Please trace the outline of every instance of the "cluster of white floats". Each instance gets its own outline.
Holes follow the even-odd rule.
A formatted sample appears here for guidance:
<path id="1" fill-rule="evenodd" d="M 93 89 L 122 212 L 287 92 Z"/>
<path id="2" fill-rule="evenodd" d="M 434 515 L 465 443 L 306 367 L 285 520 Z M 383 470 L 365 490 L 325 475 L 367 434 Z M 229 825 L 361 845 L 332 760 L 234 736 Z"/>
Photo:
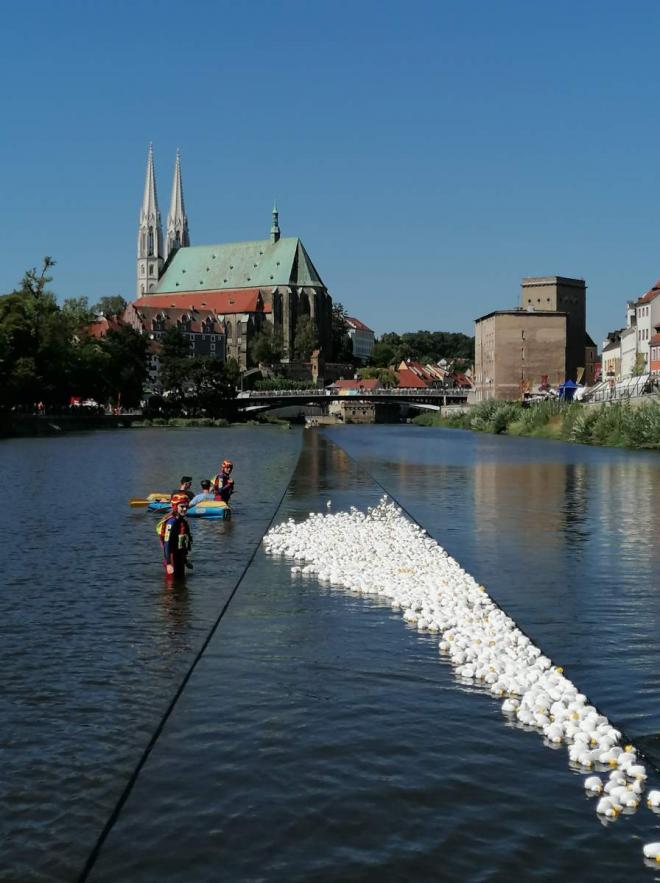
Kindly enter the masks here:
<path id="1" fill-rule="evenodd" d="M 448 656 L 458 677 L 483 687 L 502 702 L 503 713 L 542 733 L 548 743 L 567 745 L 570 763 L 583 770 L 609 770 L 609 776 L 590 775 L 584 782 L 586 793 L 598 797 L 596 812 L 602 817 L 613 819 L 623 812 L 634 812 L 642 801 L 647 774 L 632 745 L 622 745 L 622 735 L 541 651 L 492 600 L 483 588 L 420 527 L 409 521 L 385 496 L 378 505 L 364 513 L 356 509 L 335 514 L 311 514 L 305 521 L 297 523 L 292 519 L 272 528 L 264 537 L 266 552 L 303 562 L 290 568 L 293 575 L 313 575 L 321 582 L 388 600 L 394 610 L 402 610 L 404 620 L 422 630 L 441 634 L 439 650 Z M 660 861 L 660 842 L 644 845 L 644 857 Z M 648 807 L 660 811 L 660 791 L 650 791 L 645 797 Z"/>

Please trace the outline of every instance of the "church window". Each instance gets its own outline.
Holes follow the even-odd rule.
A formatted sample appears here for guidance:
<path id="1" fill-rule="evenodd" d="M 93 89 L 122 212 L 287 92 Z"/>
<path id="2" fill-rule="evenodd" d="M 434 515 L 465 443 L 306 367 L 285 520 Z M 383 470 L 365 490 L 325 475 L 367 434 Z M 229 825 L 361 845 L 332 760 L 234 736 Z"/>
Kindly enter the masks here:
<path id="1" fill-rule="evenodd" d="M 154 241 L 153 228 L 149 226 L 148 233 L 148 255 L 151 256 L 154 254 Z"/>
<path id="2" fill-rule="evenodd" d="M 149 268 L 149 274 L 152 275 L 154 274 L 154 266 L 152 263 Z"/>
<path id="3" fill-rule="evenodd" d="M 228 340 L 231 340 L 233 337 L 233 330 L 231 322 L 227 322 L 226 327 L 226 335 Z"/>

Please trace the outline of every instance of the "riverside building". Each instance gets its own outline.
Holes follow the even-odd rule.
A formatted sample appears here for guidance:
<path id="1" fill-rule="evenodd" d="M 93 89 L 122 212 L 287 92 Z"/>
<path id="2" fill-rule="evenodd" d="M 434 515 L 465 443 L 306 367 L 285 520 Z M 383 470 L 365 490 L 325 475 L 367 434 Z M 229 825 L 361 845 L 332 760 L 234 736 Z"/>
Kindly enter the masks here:
<path id="1" fill-rule="evenodd" d="M 586 332 L 586 286 L 583 280 L 557 276 L 525 277 L 522 281 L 519 307 L 509 310 L 497 310 L 475 320 L 475 402 L 491 399 L 510 400 L 518 399 L 541 386 L 555 386 L 568 379 L 593 384 L 597 351 L 597 347 Z"/>

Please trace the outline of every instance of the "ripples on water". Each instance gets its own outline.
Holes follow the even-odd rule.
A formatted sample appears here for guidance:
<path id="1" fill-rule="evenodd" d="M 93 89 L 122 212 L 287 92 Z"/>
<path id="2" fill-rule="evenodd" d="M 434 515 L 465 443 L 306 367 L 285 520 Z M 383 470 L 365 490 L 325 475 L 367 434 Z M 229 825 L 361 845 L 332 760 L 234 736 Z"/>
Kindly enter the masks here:
<path id="1" fill-rule="evenodd" d="M 301 436 L 267 428 L 222 430 L 139 430 L 0 442 L 0 482 L 15 489 L 16 500 L 6 520 L 0 623 L 0 658 L 4 684 L 0 696 L 0 881 L 74 880 L 157 723 L 268 522 L 296 461 Z M 187 589 L 165 590 L 153 516 L 128 506 L 128 498 L 176 486 L 182 473 L 194 474 L 196 483 L 213 473 L 227 454 L 236 461 L 236 521 L 194 525 L 196 569 Z"/>
<path id="2" fill-rule="evenodd" d="M 583 776 L 569 769 L 565 750 L 553 750 L 503 717 L 496 702 L 471 685 L 460 684 L 437 650 L 437 640 L 408 626 L 389 607 L 307 580 L 292 581 L 287 560 L 272 560 L 259 553 L 163 732 L 90 877 L 95 881 L 511 881 L 637 881 L 660 877 L 642 864 L 641 843 L 660 838 L 659 821 L 646 808 L 605 827 L 582 791 Z M 374 476 L 456 557 L 597 705 L 641 744 L 660 731 L 658 552 L 659 459 L 650 455 L 406 427 L 348 427 L 322 435 L 310 430 L 280 518 L 302 518 L 332 499 L 333 510 L 374 504 L 381 493 Z M 115 567 L 144 582 L 140 594 L 110 591 L 118 578 L 106 565 L 102 593 L 103 626 L 124 636 L 118 648 L 97 628 L 98 655 L 90 639 L 79 648 L 102 696 L 108 690 L 121 719 L 106 749 L 84 730 L 80 712 L 68 732 L 98 779 L 69 783 L 66 801 L 50 793 L 66 775 L 66 725 L 55 748 L 45 733 L 41 744 L 50 818 L 39 817 L 39 776 L 25 782 L 31 803 L 19 832 L 33 849 L 58 810 L 57 836 L 43 837 L 51 856 L 64 853 L 50 879 L 70 879 L 62 870 L 78 867 L 94 824 L 80 827 L 85 811 L 98 821 L 120 791 L 157 713 L 207 628 L 218 598 L 195 569 L 195 589 L 180 599 L 162 593 L 149 539 L 149 556 L 116 550 Z M 84 705 L 68 668 L 86 668 L 73 650 L 55 693 L 35 682 L 55 663 L 76 625 L 75 610 L 31 675 L 29 693 L 49 703 Z M 230 524 L 235 576 L 240 569 L 239 539 L 258 536 L 267 521 L 264 502 Z M 143 466 L 156 456 L 153 474 L 119 493 L 122 501 L 162 475 L 167 452 L 145 437 Z M 123 523 L 112 513 L 105 528 L 112 538 L 126 522 L 132 537 L 143 516 L 122 510 Z M 282 435 L 269 441 L 269 454 L 290 463 L 289 439 Z M 90 720 L 107 724 L 115 718 L 92 700 Z M 57 467 L 70 487 L 77 455 Z M 38 610 L 18 604 L 28 634 Z M 78 618 L 99 594 L 84 588 Z M 216 537 L 201 560 L 212 560 L 223 537 Z M 74 780 L 84 766 L 67 761 Z M 272 476 L 269 459 L 258 474 Z M 136 677 L 136 659 L 148 678 Z M 113 690 L 103 680 L 114 672 Z"/>
<path id="3" fill-rule="evenodd" d="M 565 749 L 550 751 L 539 738 L 502 717 L 498 703 L 471 686 L 459 684 L 437 650 L 437 640 L 405 625 L 389 607 L 308 581 L 291 581 L 290 562 L 258 556 L 169 722 L 95 868 L 91 880 L 471 881 L 611 881 L 648 880 L 658 876 L 642 864 L 641 843 L 655 838 L 656 820 L 646 809 L 605 827 L 582 791 L 583 776 L 568 768 Z M 649 506 L 636 542 L 620 521 L 601 509 L 619 495 L 619 511 L 641 511 L 630 503 L 630 494 L 648 500 L 660 482 L 657 459 L 618 452 L 391 427 L 330 432 L 357 462 L 315 433 L 306 433 L 306 445 L 280 517 L 302 518 L 332 498 L 334 509 L 372 505 L 381 493 L 367 471 L 403 502 L 521 624 L 595 702 L 636 737 L 658 729 L 658 691 L 650 676 L 659 661 L 653 632 L 658 612 L 654 514 Z M 612 549 L 614 531 L 625 548 Z"/>

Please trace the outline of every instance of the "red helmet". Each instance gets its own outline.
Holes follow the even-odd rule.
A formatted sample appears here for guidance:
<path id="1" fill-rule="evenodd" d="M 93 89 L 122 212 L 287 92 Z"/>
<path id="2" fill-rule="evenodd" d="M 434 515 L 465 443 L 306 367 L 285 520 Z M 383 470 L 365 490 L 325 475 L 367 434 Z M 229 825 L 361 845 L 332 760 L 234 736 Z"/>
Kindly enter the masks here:
<path id="1" fill-rule="evenodd" d="M 229 469 L 229 470 L 233 469 L 233 462 L 227 459 L 225 459 L 222 463 L 221 467 L 223 471 Z"/>
<path id="2" fill-rule="evenodd" d="M 189 503 L 189 499 L 187 495 L 182 493 L 177 493 L 172 495 L 171 500 L 171 505 L 173 509 L 179 505 L 185 503 L 186 507 Z"/>

